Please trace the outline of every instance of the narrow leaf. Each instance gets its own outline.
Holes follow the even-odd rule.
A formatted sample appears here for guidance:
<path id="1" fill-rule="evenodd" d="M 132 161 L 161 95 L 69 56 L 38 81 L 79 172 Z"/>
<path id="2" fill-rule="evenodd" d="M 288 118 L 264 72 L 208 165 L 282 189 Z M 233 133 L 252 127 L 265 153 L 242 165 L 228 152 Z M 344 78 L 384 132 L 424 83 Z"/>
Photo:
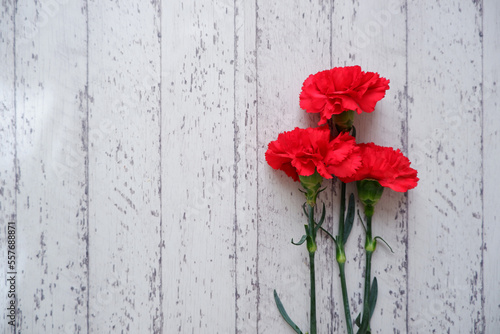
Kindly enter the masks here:
<path id="1" fill-rule="evenodd" d="M 309 232 L 309 225 L 305 224 L 304 226 L 306 234 L 306 236 Z"/>
<path id="2" fill-rule="evenodd" d="M 355 203 L 354 196 L 352 193 L 349 198 L 348 208 L 347 213 L 345 220 L 344 231 L 343 239 L 345 244 L 352 229 L 354 220 L 355 212 Z"/>
<path id="3" fill-rule="evenodd" d="M 321 227 L 325 219 L 326 211 L 324 202 L 323 205 L 322 214 L 320 219 L 318 223 L 317 224 L 315 232 L 316 234 L 317 232 Z"/>
<path id="4" fill-rule="evenodd" d="M 376 277 L 375 277 L 372 282 L 372 285 L 370 290 L 369 301 L 369 305 L 370 313 L 369 318 L 370 320 L 372 316 L 374 311 L 377 299 L 378 290 L 378 286 Z"/>
<path id="5" fill-rule="evenodd" d="M 292 328 L 298 334 L 303 334 L 299 328 L 291 319 L 288 315 L 283 306 L 280 300 L 276 291 L 275 289 L 274 292 L 274 298 L 278 309 L 280 313 L 284 319 Z"/>
<path id="6" fill-rule="evenodd" d="M 307 237 L 306 235 L 303 235 L 299 242 L 295 243 L 293 240 L 293 237 L 291 241 L 292 244 L 297 246 L 302 245 L 305 241 Z"/>
<path id="7" fill-rule="evenodd" d="M 337 243 L 337 242 L 336 238 L 331 235 L 333 234 L 331 234 L 326 230 L 322 227 L 319 228 L 324 232 L 331 238 L 332 238 L 335 243 Z"/>
<path id="8" fill-rule="evenodd" d="M 359 327 L 361 327 L 361 313 L 359 313 L 355 321 L 355 324 Z"/>
<path id="9" fill-rule="evenodd" d="M 305 202 L 302 206 L 304 214 L 307 216 L 305 217 L 309 217 L 308 213 L 306 209 L 306 204 Z"/>
<path id="10" fill-rule="evenodd" d="M 390 246 L 382 237 L 378 236 L 374 238 L 375 240 L 378 239 L 382 240 L 385 244 L 390 250 L 393 254 L 394 252 L 393 250 Z"/>
<path id="11" fill-rule="evenodd" d="M 366 228 L 364 224 L 364 222 L 359 212 L 359 210 L 357 210 L 358 217 L 360 220 L 363 228 L 366 234 Z"/>

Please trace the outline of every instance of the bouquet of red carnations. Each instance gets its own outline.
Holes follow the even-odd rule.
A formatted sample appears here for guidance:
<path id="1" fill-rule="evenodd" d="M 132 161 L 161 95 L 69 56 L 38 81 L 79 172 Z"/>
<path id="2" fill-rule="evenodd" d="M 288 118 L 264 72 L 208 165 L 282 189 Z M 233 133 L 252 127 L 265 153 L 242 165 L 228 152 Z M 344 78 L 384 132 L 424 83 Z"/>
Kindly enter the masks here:
<path id="1" fill-rule="evenodd" d="M 300 181 L 306 198 L 303 208 L 307 221 L 303 237 L 295 245 L 306 244 L 309 255 L 310 275 L 310 334 L 317 334 L 316 317 L 314 256 L 317 249 L 316 238 L 318 232 L 327 234 L 336 245 L 336 259 L 339 267 L 343 301 L 348 334 L 353 334 L 353 324 L 351 319 L 345 273 L 345 265 L 346 259 L 345 246 L 353 225 L 355 213 L 354 194 L 350 195 L 346 213 L 346 183 L 356 182 L 358 197 L 363 206 L 366 218 L 365 235 L 365 250 L 366 258 L 363 309 L 354 322 L 358 328 L 357 334 L 371 333 L 370 322 L 376 303 L 378 290 L 376 277 L 371 280 L 371 260 L 378 241 L 384 239 L 372 236 L 372 218 L 375 206 L 381 197 L 385 186 L 401 193 L 416 187 L 418 180 L 417 171 L 410 167 L 410 162 L 401 152 L 390 147 L 382 147 L 373 143 L 359 144 L 355 142 L 356 131 L 353 125 L 355 113 L 373 112 L 378 101 L 382 99 L 389 88 L 389 81 L 373 72 L 363 72 L 359 66 L 338 67 L 311 75 L 304 82 L 300 96 L 300 105 L 307 113 L 320 113 L 319 127 L 303 129 L 298 128 L 278 135 L 278 139 L 269 143 L 265 159 L 272 168 L 282 170 L 295 181 Z M 338 230 L 336 237 L 322 227 L 325 217 L 325 204 L 319 220 L 314 217 L 316 204 L 323 179 L 331 179 L 337 177 L 341 182 L 340 211 Z M 288 315 L 275 290 L 274 297 L 279 311 L 287 323 L 298 333 L 303 333 Z"/>

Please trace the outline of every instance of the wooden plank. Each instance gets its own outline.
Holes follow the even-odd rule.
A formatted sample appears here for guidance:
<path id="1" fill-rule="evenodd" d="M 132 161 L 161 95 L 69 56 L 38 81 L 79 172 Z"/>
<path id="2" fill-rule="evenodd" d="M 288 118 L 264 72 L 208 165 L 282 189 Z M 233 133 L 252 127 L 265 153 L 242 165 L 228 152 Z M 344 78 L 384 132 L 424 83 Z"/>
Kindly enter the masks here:
<path id="1" fill-rule="evenodd" d="M 16 222 L 16 146 L 15 141 L 16 137 L 15 94 L 15 55 L 14 32 L 15 28 L 14 17 L 14 1 L 6 1 L 0 9 L 0 57 L 3 61 L 3 68 L 0 72 L 0 183 L 0 265 L 2 269 L 0 273 L 0 306 L 2 310 L 1 325 L 5 333 L 15 333 L 15 327 L 7 324 L 14 319 L 7 316 L 11 314 L 7 309 L 10 305 L 11 300 L 18 301 L 10 295 L 10 284 L 7 280 L 9 271 L 8 266 L 8 222 Z"/>
<path id="2" fill-rule="evenodd" d="M 481 2 L 416 3 L 372 1 L 368 3 L 321 1 L 314 2 L 198 1 L 164 2 L 161 12 L 159 2 L 100 3 L 76 1 L 53 0 L 25 3 L 5 0 L 0 12 L 0 53 L 4 61 L 0 77 L 0 268 L 6 263 L 6 221 L 18 221 L 18 332 L 78 333 L 83 332 L 278 333 L 291 331 L 276 310 L 271 291 L 276 287 L 289 313 L 305 331 L 308 324 L 308 258 L 304 247 L 290 246 L 289 240 L 303 235 L 302 197 L 295 182 L 266 164 L 264 157 L 268 142 L 296 126 L 314 126 L 319 118 L 301 111 L 297 100 L 306 75 L 331 67 L 358 64 L 366 71 L 376 71 L 391 80 L 391 88 L 374 113 L 357 117 L 358 140 L 402 148 L 419 171 L 420 185 L 407 196 L 387 190 L 376 211 L 374 229 L 390 243 L 397 254 L 392 254 L 380 243 L 374 257 L 373 270 L 379 281 L 379 300 L 372 324 L 374 333 L 495 333 L 500 326 L 500 269 L 495 245 L 500 235 L 496 191 L 499 149 L 498 87 L 499 22 L 500 6 L 493 0 Z M 332 242 L 320 236 L 317 274 L 320 332 L 343 332 L 345 324 Z M 349 288 L 354 318 L 361 309 L 364 236 L 358 221 L 347 246 Z M 337 231 L 339 183 L 325 183 L 330 189 L 320 196 L 328 205 L 328 230 Z M 0 289 L 1 305 L 6 305 L 6 288 Z M 12 331 L 3 312 L 1 328 Z M 89 98 L 90 123 L 86 118 Z M 6 286 L 4 269 L 0 276 Z"/>
<path id="3" fill-rule="evenodd" d="M 257 229 L 258 225 L 257 218 L 257 113 L 256 102 L 257 97 L 256 70 L 256 2 L 239 0 L 235 4 L 235 37 L 234 87 L 235 91 L 234 111 L 235 133 L 235 253 L 236 319 L 236 333 L 257 333 L 259 280 L 257 266 L 259 256 L 257 247 L 258 239 Z"/>
<path id="4" fill-rule="evenodd" d="M 404 10 L 405 1 L 372 1 L 368 3 L 347 2 L 334 4 L 332 23 L 333 66 L 345 66 L 360 65 L 364 71 L 377 72 L 382 76 L 390 80 L 390 87 L 385 98 L 378 103 L 374 112 L 357 115 L 354 124 L 357 130 L 357 142 L 373 142 L 378 145 L 394 147 L 408 153 L 406 130 L 407 103 L 406 88 L 406 14 Z M 373 219 L 373 232 L 386 240 L 394 250 L 394 255 L 379 241 L 372 263 L 372 277 L 377 277 L 379 289 L 377 304 L 371 323 L 371 327 L 374 333 L 406 333 L 407 291 L 407 200 L 406 195 L 386 189 L 381 200 L 377 205 Z M 365 239 L 363 230 L 358 220 L 355 225 L 346 247 L 347 260 L 346 271 L 353 321 L 362 310 L 363 302 L 365 257 L 364 246 Z M 342 322 L 341 328 L 345 328 L 341 297 L 337 299 L 336 306 Z M 337 285 L 334 291 L 334 296 L 341 296 L 341 287 Z M 349 184 L 347 190 L 356 193 L 355 184 Z M 358 202 L 357 207 L 362 212 L 362 205 Z"/>
<path id="5" fill-rule="evenodd" d="M 443 333 L 482 333 L 481 269 L 482 223 L 481 171 L 482 167 L 481 138 L 481 80 L 482 76 L 481 41 L 481 2 L 454 1 L 443 3 L 408 3 L 408 58 L 409 118 L 408 123 L 410 160 L 416 160 L 420 179 L 418 188 L 409 194 L 409 296 L 408 333 L 436 332 Z"/>
<path id="6" fill-rule="evenodd" d="M 162 328 L 161 305 L 161 226 L 160 175 L 160 119 L 160 6 L 158 2 L 129 1 L 124 3 L 90 1 L 88 10 L 89 23 L 89 130 L 90 261 L 90 331 L 98 333 L 121 331 L 135 333 L 160 333 Z"/>
<path id="7" fill-rule="evenodd" d="M 162 83 L 162 177 L 163 235 L 165 246 L 163 250 L 164 332 L 193 333 L 231 333 L 235 332 L 235 211 L 234 179 L 235 175 L 234 111 L 235 105 L 234 94 L 234 1 L 171 1 L 163 3 L 162 12 Z"/>
<path id="8" fill-rule="evenodd" d="M 288 313 L 304 332 L 309 331 L 309 259 L 305 245 L 297 247 L 289 243 L 292 238 L 298 240 L 304 233 L 305 217 L 300 206 L 305 202 L 304 195 L 298 191 L 300 185 L 280 171 L 273 170 L 265 161 L 265 153 L 269 142 L 276 139 L 279 133 L 299 127 L 316 126 L 319 118 L 300 109 L 299 96 L 303 82 L 309 75 L 330 67 L 330 1 L 307 3 L 299 1 L 284 2 L 258 1 L 257 6 L 257 76 L 258 140 L 257 144 L 258 206 L 258 271 L 259 279 L 258 318 L 258 333 L 284 333 L 291 330 L 277 311 L 272 290 L 276 289 Z M 332 301 L 332 284 L 336 284 L 337 278 L 332 275 L 335 257 L 333 243 L 325 237 L 318 237 L 318 251 L 316 257 L 316 291 L 318 319 L 318 331 L 332 333 L 337 326 L 331 313 Z M 332 212 L 332 193 L 324 191 L 319 198 L 328 205 L 328 213 Z M 326 228 L 333 230 L 330 215 Z M 324 182 L 325 187 L 331 182 Z"/>
<path id="9" fill-rule="evenodd" d="M 17 332 L 41 332 L 74 333 L 87 332 L 87 227 L 86 161 L 87 155 L 86 129 L 87 125 L 86 67 L 87 61 L 86 13 L 83 1 L 61 2 L 45 1 L 36 3 L 16 2 L 16 67 L 16 128 L 18 171 L 17 217 L 18 229 L 18 292 L 19 310 Z"/>
<path id="10" fill-rule="evenodd" d="M 500 239 L 500 210 L 498 198 L 498 186 L 500 182 L 500 175 L 498 171 L 500 152 L 500 118 L 498 114 L 500 106 L 499 88 L 500 82 L 500 70 L 498 60 L 500 52 L 500 37 L 498 33 L 500 29 L 500 2 L 487 0 L 483 2 L 483 79 L 482 93 L 483 107 L 483 201 L 483 257 L 484 269 L 483 276 L 484 284 L 483 288 L 484 306 L 484 321 L 485 327 L 482 332 L 489 334 L 496 333 L 500 327 L 500 261 L 498 255 L 497 246 Z"/>

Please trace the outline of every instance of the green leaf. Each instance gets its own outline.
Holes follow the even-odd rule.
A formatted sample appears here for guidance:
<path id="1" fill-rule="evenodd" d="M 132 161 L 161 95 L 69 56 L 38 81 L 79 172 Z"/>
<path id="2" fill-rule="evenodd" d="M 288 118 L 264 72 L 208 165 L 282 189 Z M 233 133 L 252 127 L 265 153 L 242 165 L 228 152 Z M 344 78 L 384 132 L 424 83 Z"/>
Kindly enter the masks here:
<path id="1" fill-rule="evenodd" d="M 306 235 L 303 235 L 299 242 L 295 243 L 293 240 L 293 237 L 291 241 L 292 244 L 297 246 L 302 245 L 305 241 L 307 237 Z"/>
<path id="2" fill-rule="evenodd" d="M 299 328 L 291 319 L 288 315 L 283 306 L 280 300 L 276 291 L 275 289 L 274 292 L 274 298 L 278 309 L 281 315 L 284 319 L 292 328 L 298 334 L 303 334 Z"/>
<path id="3" fill-rule="evenodd" d="M 319 228 L 324 232 L 331 238 L 332 238 L 335 243 L 337 243 L 337 242 L 336 238 L 331 235 L 333 234 L 331 234 L 326 230 L 322 227 Z"/>
<path id="4" fill-rule="evenodd" d="M 326 212 L 325 205 L 323 202 L 322 215 L 318 223 L 317 224 L 315 231 L 316 234 L 317 232 L 321 227 L 325 219 Z"/>
<path id="5" fill-rule="evenodd" d="M 309 217 L 309 215 L 306 209 L 306 207 L 307 203 L 305 203 L 302 205 L 303 211 L 306 217 Z"/>
<path id="6" fill-rule="evenodd" d="M 364 222 L 359 212 L 359 210 L 357 210 L 358 217 L 360 220 L 363 228 L 366 234 L 366 228 L 364 224 Z"/>
<path id="7" fill-rule="evenodd" d="M 375 240 L 378 239 L 382 240 L 385 244 L 390 250 L 393 254 L 394 252 L 393 250 L 390 246 L 382 237 L 378 236 L 374 238 Z"/>
<path id="8" fill-rule="evenodd" d="M 348 208 L 347 213 L 345 220 L 343 240 L 345 244 L 352 229 L 354 220 L 355 212 L 355 203 L 354 196 L 352 193 L 349 198 Z"/>
<path id="9" fill-rule="evenodd" d="M 361 313 L 359 313 L 355 321 L 355 324 L 359 327 L 361 327 Z"/>
<path id="10" fill-rule="evenodd" d="M 372 285 L 370 289 L 369 302 L 369 307 L 370 311 L 369 318 L 370 320 L 372 316 L 374 311 L 377 299 L 378 290 L 378 286 L 376 277 L 375 277 L 372 282 Z"/>
<path id="11" fill-rule="evenodd" d="M 352 135 L 351 133 L 352 137 L 356 138 L 356 129 L 354 125 L 353 125 L 351 129 Z"/>

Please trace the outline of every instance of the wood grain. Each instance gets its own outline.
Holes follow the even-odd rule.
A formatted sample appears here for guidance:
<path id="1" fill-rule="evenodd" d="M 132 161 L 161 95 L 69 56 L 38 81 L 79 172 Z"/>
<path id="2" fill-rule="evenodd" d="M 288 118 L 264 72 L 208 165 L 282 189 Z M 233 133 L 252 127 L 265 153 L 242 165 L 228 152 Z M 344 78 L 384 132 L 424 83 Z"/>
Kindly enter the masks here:
<path id="1" fill-rule="evenodd" d="M 15 30 L 14 11 L 15 9 L 13 1 L 6 1 L 0 9 L 0 57 L 3 61 L 3 67 L 0 73 L 0 183 L 0 266 L 0 280 L 1 284 L 0 293 L 0 305 L 1 309 L 6 310 L 10 305 L 11 298 L 8 297 L 11 284 L 7 282 L 8 274 L 12 270 L 7 270 L 8 258 L 8 222 L 16 222 L 16 142 L 15 77 L 15 45 L 14 40 Z M 4 328 L 4 333 L 15 333 L 16 326 L 7 325 L 11 319 L 7 317 L 8 311 L 4 311 L 2 313 L 0 328 Z"/>
<path id="2" fill-rule="evenodd" d="M 115 2 L 51 0 L 28 2 L 4 0 L 0 9 L 0 227 L 0 279 L 6 287 L 6 222 L 13 220 L 18 224 L 17 328 L 8 327 L 5 311 L 0 319 L 0 333 L 286 333 L 291 331 L 278 313 L 272 293 L 276 288 L 289 314 L 305 332 L 309 324 L 309 261 L 305 247 L 294 247 L 289 240 L 302 237 L 305 220 L 300 207 L 304 201 L 298 184 L 265 163 L 267 144 L 285 130 L 316 125 L 319 118 L 299 108 L 299 91 L 307 75 L 336 66 L 357 65 L 391 79 L 390 90 L 373 113 L 356 116 L 358 140 L 402 149 L 419 173 L 419 186 L 405 195 L 386 190 L 374 216 L 374 233 L 387 239 L 395 254 L 379 243 L 373 261 L 373 272 L 379 283 L 379 298 L 372 323 L 373 333 L 496 333 L 500 325 L 500 263 L 495 246 L 500 237 L 497 191 L 500 148 L 498 108 L 500 6 L 494 0 L 437 2 L 375 1 L 186 1 Z M 320 333 L 345 332 L 345 325 L 333 243 L 321 234 L 317 256 L 317 292 Z M 346 248 L 348 284 L 353 319 L 361 309 L 364 235 L 357 220 Z M 328 189 L 319 196 L 327 205 L 327 230 L 337 233 L 339 182 L 324 182 Z M 6 288 L 0 288 L 0 306 L 7 305 Z"/>
<path id="3" fill-rule="evenodd" d="M 483 40 L 483 51 L 482 96 L 483 117 L 482 122 L 483 130 L 482 134 L 483 144 L 482 150 L 483 164 L 483 214 L 482 218 L 483 230 L 483 253 L 484 269 L 482 278 L 484 282 L 482 294 L 484 301 L 483 319 L 484 323 L 482 330 L 487 334 L 495 334 L 500 327 L 500 260 L 496 249 L 500 234 L 500 210 L 498 198 L 498 186 L 500 182 L 500 175 L 498 171 L 498 159 L 500 155 L 500 118 L 498 114 L 500 107 L 499 87 L 500 83 L 500 70 L 498 64 L 498 56 L 500 52 L 500 23 L 498 19 L 500 15 L 500 4 L 495 1 L 485 0 L 483 4 Z"/>
<path id="4" fill-rule="evenodd" d="M 406 89 L 406 15 L 404 7 L 405 3 L 401 1 L 373 1 L 368 4 L 355 2 L 335 3 L 332 24 L 333 66 L 345 66 L 360 65 L 364 71 L 376 72 L 390 80 L 390 87 L 384 99 L 377 104 L 375 111 L 369 114 L 365 113 L 356 116 L 354 124 L 357 130 L 357 142 L 373 142 L 378 145 L 389 146 L 400 149 L 408 155 L 406 132 L 407 102 Z M 373 219 L 373 233 L 384 238 L 393 249 L 393 253 L 380 241 L 373 256 L 372 277 L 377 277 L 379 289 L 377 304 L 371 326 L 374 333 L 406 333 L 407 291 L 407 203 L 405 195 L 386 188 L 381 200 L 377 205 Z M 362 278 L 365 266 L 364 241 L 364 232 L 358 220 L 354 227 L 346 248 L 347 257 L 346 274 L 348 279 L 353 321 L 362 310 L 364 284 Z M 356 193 L 355 184 L 349 184 L 348 191 Z M 333 293 L 340 296 L 341 291 L 339 286 Z M 356 208 L 363 212 L 362 204 L 358 202 Z M 338 309 L 340 313 L 342 305 L 339 299 Z"/>
<path id="5" fill-rule="evenodd" d="M 88 11 L 89 41 L 88 49 L 89 61 L 89 198 L 90 221 L 89 246 L 89 274 L 91 302 L 89 312 L 89 332 L 100 333 L 119 331 L 134 333 L 160 333 L 162 326 L 161 287 L 161 250 L 160 245 L 162 236 L 160 190 L 161 165 L 160 156 L 160 14 L 159 3 L 134 1 L 123 3 L 90 1 Z"/>
<path id="6" fill-rule="evenodd" d="M 164 332 L 195 333 L 235 333 L 236 320 L 235 309 L 235 192 L 234 93 L 234 1 L 196 1 L 176 2 L 164 2 L 162 21 L 162 144 L 162 176 L 163 238 L 164 242 L 162 267 L 165 280 L 163 309 L 164 313 Z"/>
<path id="7" fill-rule="evenodd" d="M 16 150 L 18 169 L 17 217 L 18 233 L 18 297 L 19 307 L 17 332 L 45 332 L 72 333 L 87 332 L 87 227 L 86 139 L 86 112 L 87 108 L 86 91 L 86 18 L 83 0 L 62 5 L 55 3 L 17 3 L 15 16 L 16 28 L 15 60 L 16 94 Z"/>
<path id="8" fill-rule="evenodd" d="M 257 151 L 257 73 L 256 50 L 256 12 L 255 1 L 236 1 L 234 10 L 235 20 L 234 31 L 235 35 L 234 74 L 234 106 L 235 182 L 235 258 L 235 296 L 236 328 L 235 333 L 257 333 L 258 323 L 259 297 L 259 278 L 257 269 L 259 256 L 258 247 L 258 225 L 257 212 L 258 208 Z"/>
<path id="9" fill-rule="evenodd" d="M 257 152 L 258 170 L 258 251 L 259 255 L 258 270 L 260 291 L 259 296 L 259 333 L 282 333 L 290 330 L 276 309 L 273 293 L 275 288 L 288 313 L 304 332 L 309 331 L 309 259 L 305 245 L 298 247 L 291 244 L 290 239 L 299 240 L 304 233 L 304 225 L 307 221 L 300 206 L 305 202 L 304 195 L 299 192 L 300 185 L 280 171 L 273 170 L 265 161 L 265 153 L 269 142 L 276 139 L 281 132 L 316 124 L 320 120 L 299 108 L 299 96 L 303 81 L 311 74 L 330 66 L 330 1 L 315 2 L 304 5 L 300 1 L 276 2 L 259 1 L 257 5 L 257 69 L 258 147 Z M 334 256 L 334 249 L 331 240 L 318 236 L 318 251 L 316 257 L 316 290 L 318 322 L 318 331 L 330 333 L 337 327 L 331 312 L 332 300 L 331 292 L 333 281 L 332 273 Z M 327 204 L 330 213 L 332 200 L 329 192 L 323 192 L 319 198 Z M 327 228 L 332 229 L 330 214 Z"/>
<path id="10" fill-rule="evenodd" d="M 410 159 L 417 163 L 421 180 L 417 189 L 409 194 L 409 317 L 408 321 L 409 333 L 434 332 L 477 333 L 482 332 L 482 284 L 481 279 L 482 215 L 481 93 L 482 76 L 481 53 L 481 3 L 454 1 L 446 3 L 408 3 L 408 69 L 409 111 L 408 130 Z"/>

